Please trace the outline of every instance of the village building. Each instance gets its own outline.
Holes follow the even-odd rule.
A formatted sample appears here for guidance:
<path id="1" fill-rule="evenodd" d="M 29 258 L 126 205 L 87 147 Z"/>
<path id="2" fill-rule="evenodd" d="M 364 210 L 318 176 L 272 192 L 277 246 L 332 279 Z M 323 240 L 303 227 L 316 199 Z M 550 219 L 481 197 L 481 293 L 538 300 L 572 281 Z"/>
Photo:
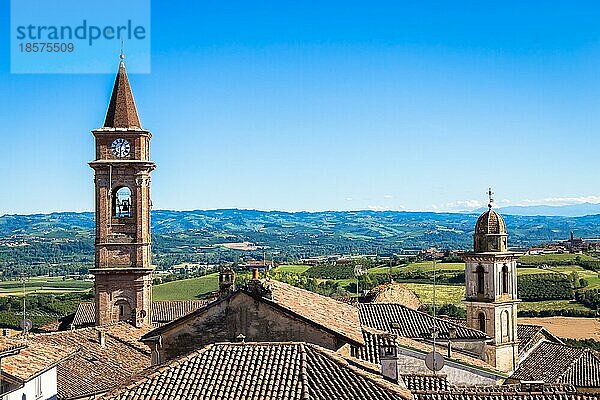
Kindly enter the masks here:
<path id="1" fill-rule="evenodd" d="M 248 285 L 238 288 L 223 298 L 161 327 L 153 330 L 142 337 L 141 341 L 151 347 L 154 364 L 164 362 L 209 344 L 238 341 L 241 336 L 248 341 L 258 342 L 267 341 L 303 341 L 315 344 L 328 349 L 348 353 L 351 345 L 364 345 L 358 310 L 354 307 L 324 296 L 274 280 L 259 280 L 255 269 L 256 276 Z"/>
<path id="2" fill-rule="evenodd" d="M 78 351 L 77 347 L 37 343 L 29 343 L 19 340 L 4 338 L 0 344 L 0 363 L 1 367 L 0 384 L 0 400 L 24 400 L 28 399 L 45 400 L 56 399 L 58 394 L 57 371 L 61 362 L 65 362 L 76 355 Z"/>

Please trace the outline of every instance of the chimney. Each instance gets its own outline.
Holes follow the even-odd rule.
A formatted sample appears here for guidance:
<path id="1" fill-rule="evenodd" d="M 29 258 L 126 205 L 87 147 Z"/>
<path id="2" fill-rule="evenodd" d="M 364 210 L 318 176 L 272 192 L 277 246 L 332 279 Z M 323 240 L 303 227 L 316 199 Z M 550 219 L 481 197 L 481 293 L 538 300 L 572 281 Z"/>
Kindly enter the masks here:
<path id="1" fill-rule="evenodd" d="M 382 335 L 379 348 L 380 356 L 381 374 L 386 380 L 403 385 L 400 373 L 398 359 L 398 349 L 393 338 L 387 338 Z"/>
<path id="2" fill-rule="evenodd" d="M 452 340 L 456 338 L 457 336 L 457 331 L 456 327 L 451 327 L 448 329 L 449 335 L 448 343 L 447 354 L 448 358 L 451 358 L 452 356 Z"/>
<path id="3" fill-rule="evenodd" d="M 98 341 L 101 347 L 105 347 L 106 345 L 106 335 L 104 331 L 102 330 L 98 330 Z"/>
<path id="4" fill-rule="evenodd" d="M 259 272 L 258 268 L 253 268 L 252 273 L 252 279 L 254 280 L 258 280 L 259 278 Z"/>

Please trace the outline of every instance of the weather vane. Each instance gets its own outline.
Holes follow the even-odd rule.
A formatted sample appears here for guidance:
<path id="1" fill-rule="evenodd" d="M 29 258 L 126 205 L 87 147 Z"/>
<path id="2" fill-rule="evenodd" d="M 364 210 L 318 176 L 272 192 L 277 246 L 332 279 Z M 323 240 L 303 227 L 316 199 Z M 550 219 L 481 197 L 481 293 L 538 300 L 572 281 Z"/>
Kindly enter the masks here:
<path id="1" fill-rule="evenodd" d="M 493 205 L 493 197 L 492 197 L 494 193 L 490 187 L 487 192 L 489 199 L 488 207 L 491 209 Z"/>

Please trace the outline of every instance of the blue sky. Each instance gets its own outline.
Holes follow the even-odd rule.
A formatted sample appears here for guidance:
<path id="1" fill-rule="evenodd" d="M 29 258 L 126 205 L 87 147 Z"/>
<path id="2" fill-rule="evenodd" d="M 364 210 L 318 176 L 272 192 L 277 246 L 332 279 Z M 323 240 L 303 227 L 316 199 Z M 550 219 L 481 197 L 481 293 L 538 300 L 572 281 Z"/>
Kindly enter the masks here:
<path id="1" fill-rule="evenodd" d="M 459 210 L 484 205 L 487 186 L 493 186 L 498 204 L 564 204 L 600 200 L 597 182 L 600 140 L 600 6 L 594 1 L 415 2 L 195 2 L 152 1 L 151 74 L 129 74 L 142 124 L 153 132 L 152 157 L 159 165 L 153 176 L 153 204 L 160 209 L 252 208 L 270 210 L 390 209 L 397 210 Z M 0 118 L 2 122 L 0 154 L 0 214 L 93 209 L 93 175 L 86 163 L 94 157 L 91 129 L 102 125 L 114 78 L 113 74 L 10 74 L 8 0 L 1 0 L 0 21 Z M 111 62 L 117 70 L 117 53 Z"/>

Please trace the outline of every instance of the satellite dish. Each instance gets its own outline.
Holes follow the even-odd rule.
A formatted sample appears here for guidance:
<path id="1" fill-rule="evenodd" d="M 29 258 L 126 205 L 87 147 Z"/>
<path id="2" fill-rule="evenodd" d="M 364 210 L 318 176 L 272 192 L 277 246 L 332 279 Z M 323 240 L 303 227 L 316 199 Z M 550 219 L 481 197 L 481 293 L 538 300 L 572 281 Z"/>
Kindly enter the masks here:
<path id="1" fill-rule="evenodd" d="M 358 277 L 365 275 L 367 271 L 362 265 L 356 265 L 354 269 L 354 274 L 357 278 Z"/>
<path id="2" fill-rule="evenodd" d="M 29 319 L 23 319 L 20 324 L 20 327 L 25 331 L 29 331 L 32 329 L 33 325 L 31 320 Z"/>
<path id="3" fill-rule="evenodd" d="M 440 353 L 433 351 L 429 353 L 428 353 L 425 359 L 425 363 L 428 369 L 432 371 L 437 372 L 441 370 L 444 366 L 444 359 L 443 357 Z"/>

